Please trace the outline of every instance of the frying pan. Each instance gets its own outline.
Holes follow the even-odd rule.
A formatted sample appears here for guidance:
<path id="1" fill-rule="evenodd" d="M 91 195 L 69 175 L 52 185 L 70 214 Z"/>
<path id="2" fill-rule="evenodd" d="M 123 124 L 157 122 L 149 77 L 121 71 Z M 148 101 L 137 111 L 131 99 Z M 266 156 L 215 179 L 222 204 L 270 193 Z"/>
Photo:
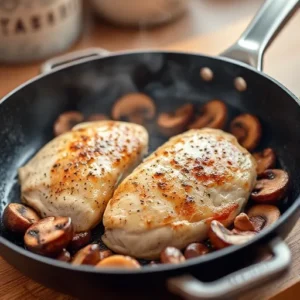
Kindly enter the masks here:
<path id="1" fill-rule="evenodd" d="M 0 187 L 1 213 L 7 203 L 19 201 L 20 194 L 16 170 L 22 165 L 43 145 L 52 138 L 52 126 L 58 115 L 67 110 L 76 109 L 87 115 L 94 112 L 109 113 L 115 100 L 122 95 L 134 91 L 144 92 L 152 97 L 155 101 L 158 111 L 172 111 L 184 102 L 203 103 L 214 98 L 223 100 L 230 108 L 229 119 L 242 112 L 252 113 L 260 118 L 263 128 L 263 137 L 261 148 L 268 146 L 275 149 L 281 167 L 288 171 L 291 180 L 287 198 L 279 205 L 283 215 L 278 221 L 244 245 L 231 247 L 191 260 L 179 265 L 161 265 L 154 267 L 147 266 L 139 270 L 98 269 L 88 266 L 74 266 L 33 254 L 24 249 L 20 240 L 5 230 L 1 224 L 0 231 L 0 253 L 7 262 L 28 276 L 49 287 L 80 298 L 102 297 L 112 299 L 116 297 L 135 299 L 159 299 L 171 297 L 167 290 L 189 299 L 206 299 L 230 297 L 238 292 L 271 278 L 288 267 L 291 259 L 289 249 L 283 240 L 290 231 L 299 217 L 300 193 L 300 104 L 298 99 L 286 88 L 275 80 L 261 72 L 263 52 L 282 25 L 296 9 L 298 0 L 267 0 L 239 41 L 219 57 L 211 57 L 195 54 L 164 52 L 130 52 L 111 54 L 103 50 L 93 49 L 48 61 L 42 68 L 43 74 L 29 81 L 12 92 L 0 102 L 0 138 L 1 142 L 0 155 Z M 149 127 L 151 152 L 166 140 L 157 133 L 153 124 Z M 258 249 L 269 249 L 274 254 L 270 260 L 252 264 Z M 213 81 L 204 81 L 199 74 L 202 67 L 209 67 L 214 73 Z M 242 92 L 236 89 L 233 83 L 237 77 L 244 78 L 248 88 Z M 100 225 L 95 234 L 99 237 L 102 229 Z"/>

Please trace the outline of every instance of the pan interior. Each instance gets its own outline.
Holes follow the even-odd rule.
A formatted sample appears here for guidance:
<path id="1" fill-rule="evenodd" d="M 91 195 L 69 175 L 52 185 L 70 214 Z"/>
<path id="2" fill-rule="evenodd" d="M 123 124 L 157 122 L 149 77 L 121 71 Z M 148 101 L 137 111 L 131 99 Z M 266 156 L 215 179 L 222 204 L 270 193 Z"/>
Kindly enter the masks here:
<path id="1" fill-rule="evenodd" d="M 154 99 L 158 112 L 168 112 L 173 111 L 184 103 L 192 103 L 198 106 L 212 99 L 220 99 L 228 105 L 229 111 L 228 121 L 232 120 L 235 116 L 242 112 L 252 113 L 261 119 L 263 127 L 263 137 L 258 150 L 271 146 L 277 154 L 278 164 L 288 172 L 291 179 L 288 196 L 280 205 L 282 213 L 297 199 L 300 189 L 300 155 L 298 148 L 300 144 L 300 110 L 299 105 L 290 94 L 274 82 L 252 70 L 245 67 L 215 58 L 175 53 L 135 53 L 118 56 L 114 56 L 103 59 L 93 60 L 64 69 L 42 77 L 14 93 L 0 105 L 0 139 L 1 143 L 0 154 L 0 214 L 9 202 L 20 202 L 20 188 L 18 182 L 17 170 L 47 142 L 53 138 L 53 123 L 59 114 L 68 110 L 78 110 L 87 115 L 94 113 L 103 113 L 110 115 L 113 104 L 120 96 L 132 92 L 144 92 Z M 158 132 L 155 120 L 147 125 L 150 136 L 150 153 L 167 140 Z M 0 235 L 20 246 L 23 246 L 22 238 L 8 233 L 0 223 Z M 214 74 L 214 79 L 209 82 L 202 80 L 199 73 L 202 67 L 210 67 Z M 236 91 L 233 82 L 237 76 L 243 77 L 247 83 L 247 90 L 243 92 Z M 103 228 L 100 224 L 94 232 L 94 240 L 99 241 Z"/>

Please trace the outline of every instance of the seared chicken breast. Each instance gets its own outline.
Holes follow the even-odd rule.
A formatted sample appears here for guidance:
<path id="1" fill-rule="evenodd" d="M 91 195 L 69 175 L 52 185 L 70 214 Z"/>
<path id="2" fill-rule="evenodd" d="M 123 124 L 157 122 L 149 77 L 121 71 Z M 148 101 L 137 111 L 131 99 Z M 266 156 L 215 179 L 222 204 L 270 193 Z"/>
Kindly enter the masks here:
<path id="1" fill-rule="evenodd" d="M 220 130 L 212 129 L 203 129 L 201 130 L 192 130 L 172 138 L 151 155 L 128 176 L 117 188 L 104 213 L 103 221 L 105 228 L 105 233 L 102 238 L 105 244 L 115 252 L 134 256 L 139 258 L 152 259 L 158 258 L 161 251 L 167 246 L 172 246 L 182 249 L 192 242 L 200 241 L 206 238 L 211 220 L 217 220 L 226 225 L 230 224 L 245 205 L 256 180 L 256 164 L 250 153 L 239 145 L 235 137 Z"/>
<path id="2" fill-rule="evenodd" d="M 100 121 L 102 122 L 85 123 L 78 125 L 71 131 L 55 138 L 41 149 L 25 166 L 19 169 L 19 177 L 21 185 L 22 202 L 34 208 L 42 217 L 51 216 L 66 216 L 71 217 L 76 232 L 86 231 L 94 227 L 100 222 L 106 206 L 120 180 L 140 162 L 147 150 L 148 142 L 148 134 L 142 126 L 128 123 L 109 121 Z"/>

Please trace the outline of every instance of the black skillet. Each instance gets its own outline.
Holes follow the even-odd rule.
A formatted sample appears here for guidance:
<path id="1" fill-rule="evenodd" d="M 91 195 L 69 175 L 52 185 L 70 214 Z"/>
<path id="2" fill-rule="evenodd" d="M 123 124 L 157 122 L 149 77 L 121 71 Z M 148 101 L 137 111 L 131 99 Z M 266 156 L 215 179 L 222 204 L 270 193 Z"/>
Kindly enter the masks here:
<path id="1" fill-rule="evenodd" d="M 46 73 L 35 78 L 12 92 L 2 100 L 0 107 L 0 195 L 2 212 L 7 203 L 18 201 L 20 196 L 17 180 L 17 168 L 22 165 L 44 144 L 51 139 L 53 122 L 64 110 L 77 109 L 87 115 L 94 112 L 101 112 L 109 114 L 113 103 L 118 97 L 132 91 L 140 91 L 148 94 L 155 100 L 158 111 L 173 110 L 184 102 L 202 103 L 213 98 L 224 100 L 230 108 L 230 119 L 241 112 L 251 113 L 259 117 L 263 125 L 263 140 L 260 148 L 268 146 L 274 148 L 278 156 L 281 167 L 287 170 L 291 179 L 290 189 L 287 198 L 281 205 L 282 217 L 271 227 L 265 230 L 245 245 L 231 247 L 191 260 L 179 265 L 164 265 L 153 267 L 145 267 L 137 271 L 95 269 L 88 266 L 77 267 L 30 253 L 22 247 L 19 239 L 0 228 L 0 252 L 4 259 L 26 275 L 47 286 L 80 298 L 115 298 L 148 299 L 170 297 L 166 289 L 190 299 L 216 298 L 228 296 L 262 282 L 285 269 L 290 264 L 290 251 L 283 240 L 293 227 L 299 216 L 300 194 L 300 113 L 299 100 L 281 84 L 261 72 L 262 53 L 283 22 L 288 19 L 296 9 L 298 0 L 268 0 L 252 23 L 236 44 L 224 53 L 222 57 L 209 57 L 195 54 L 162 52 L 136 52 L 112 54 L 94 50 L 53 60 L 45 64 L 43 68 Z M 273 253 L 273 259 L 243 268 L 244 264 L 248 265 L 259 247 L 270 248 Z M 164 142 L 164 138 L 156 133 L 154 126 L 150 127 L 151 151 Z M 200 68 L 207 67 L 213 71 L 214 76 L 212 81 L 205 81 L 199 76 Z M 233 83 L 237 77 L 244 78 L 248 88 L 242 92 L 236 89 Z"/>

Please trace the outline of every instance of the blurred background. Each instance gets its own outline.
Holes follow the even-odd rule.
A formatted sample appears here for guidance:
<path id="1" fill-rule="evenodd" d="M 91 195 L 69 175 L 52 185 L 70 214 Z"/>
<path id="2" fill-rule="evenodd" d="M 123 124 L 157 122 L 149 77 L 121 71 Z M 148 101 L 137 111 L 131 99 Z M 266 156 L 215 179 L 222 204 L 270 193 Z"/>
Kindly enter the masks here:
<path id="1" fill-rule="evenodd" d="M 95 8 L 90 8 L 91 15 L 90 22 L 86 24 L 86 32 L 97 30 L 98 34 L 98 38 L 102 40 L 103 47 L 112 50 L 139 48 L 160 47 L 168 45 L 178 41 L 190 38 L 194 36 L 206 34 L 212 32 L 237 21 L 247 16 L 253 16 L 263 2 L 263 0 L 152 0 L 148 8 L 143 6 L 146 1 L 132 0 L 113 0 L 115 3 L 119 2 L 142 3 L 140 10 L 148 17 L 143 19 L 143 14 L 141 14 L 140 22 L 136 22 L 134 28 L 130 28 L 123 26 L 113 26 L 104 21 L 105 11 L 102 15 L 102 18 L 97 16 Z M 157 24 L 155 27 L 146 27 L 145 20 L 152 14 L 156 16 Z M 114 38 L 114 34 L 119 33 L 121 29 L 123 33 L 123 37 L 121 41 Z M 106 2 L 111 0 L 93 0 L 90 2 Z M 180 12 L 182 7 L 182 13 L 176 11 L 176 3 L 178 3 L 177 8 Z M 119 18 L 121 21 L 123 14 L 120 14 Z M 165 9 L 164 6 L 169 6 L 169 9 Z M 90 38 L 88 33 L 85 37 Z M 167 23 L 163 22 L 165 18 Z M 115 13 L 116 17 L 119 13 Z M 96 16 L 96 19 L 91 16 Z M 160 24 L 159 20 L 163 21 Z"/>
<path id="2" fill-rule="evenodd" d="M 21 60 L 25 50 L 30 48 L 31 43 L 32 54 L 28 54 L 28 60 L 37 58 L 36 50 L 44 44 L 44 51 L 47 57 L 46 48 L 54 48 L 53 44 L 61 44 L 63 40 L 67 42 L 55 52 L 61 52 L 62 48 L 68 48 L 74 42 L 94 44 L 112 50 L 139 48 L 160 47 L 166 45 L 201 34 L 212 32 L 237 21 L 247 16 L 253 16 L 264 0 L 154 0 L 150 1 L 130 0 L 17 0 L 0 0 L 0 38 L 1 42 L 0 51 L 0 61 L 4 62 L 8 60 L 5 56 L 15 54 L 13 61 Z M 23 49 L 16 53 L 16 48 L 20 48 L 21 44 Z M 10 45 L 15 47 L 9 49 Z M 35 37 L 34 41 L 31 37 Z"/>
<path id="3" fill-rule="evenodd" d="M 93 47 L 99 47 L 112 51 L 131 49 L 150 49 L 172 47 L 184 41 L 199 37 L 209 36 L 226 28 L 230 27 L 234 30 L 238 23 L 243 21 L 245 25 L 237 28 L 238 33 L 241 33 L 264 0 L 154 0 L 150 1 L 128 0 L 0 0 L 0 98 L 20 84 L 38 74 L 39 66 L 47 59 L 71 51 Z M 206 39 L 195 51 L 210 52 L 211 46 L 206 49 Z M 221 50 L 225 49 L 224 41 L 220 40 Z M 193 51 L 192 49 L 179 47 L 179 49 Z M 233 33 L 229 32 L 229 40 Z M 213 44 L 218 42 L 213 40 Z"/>

